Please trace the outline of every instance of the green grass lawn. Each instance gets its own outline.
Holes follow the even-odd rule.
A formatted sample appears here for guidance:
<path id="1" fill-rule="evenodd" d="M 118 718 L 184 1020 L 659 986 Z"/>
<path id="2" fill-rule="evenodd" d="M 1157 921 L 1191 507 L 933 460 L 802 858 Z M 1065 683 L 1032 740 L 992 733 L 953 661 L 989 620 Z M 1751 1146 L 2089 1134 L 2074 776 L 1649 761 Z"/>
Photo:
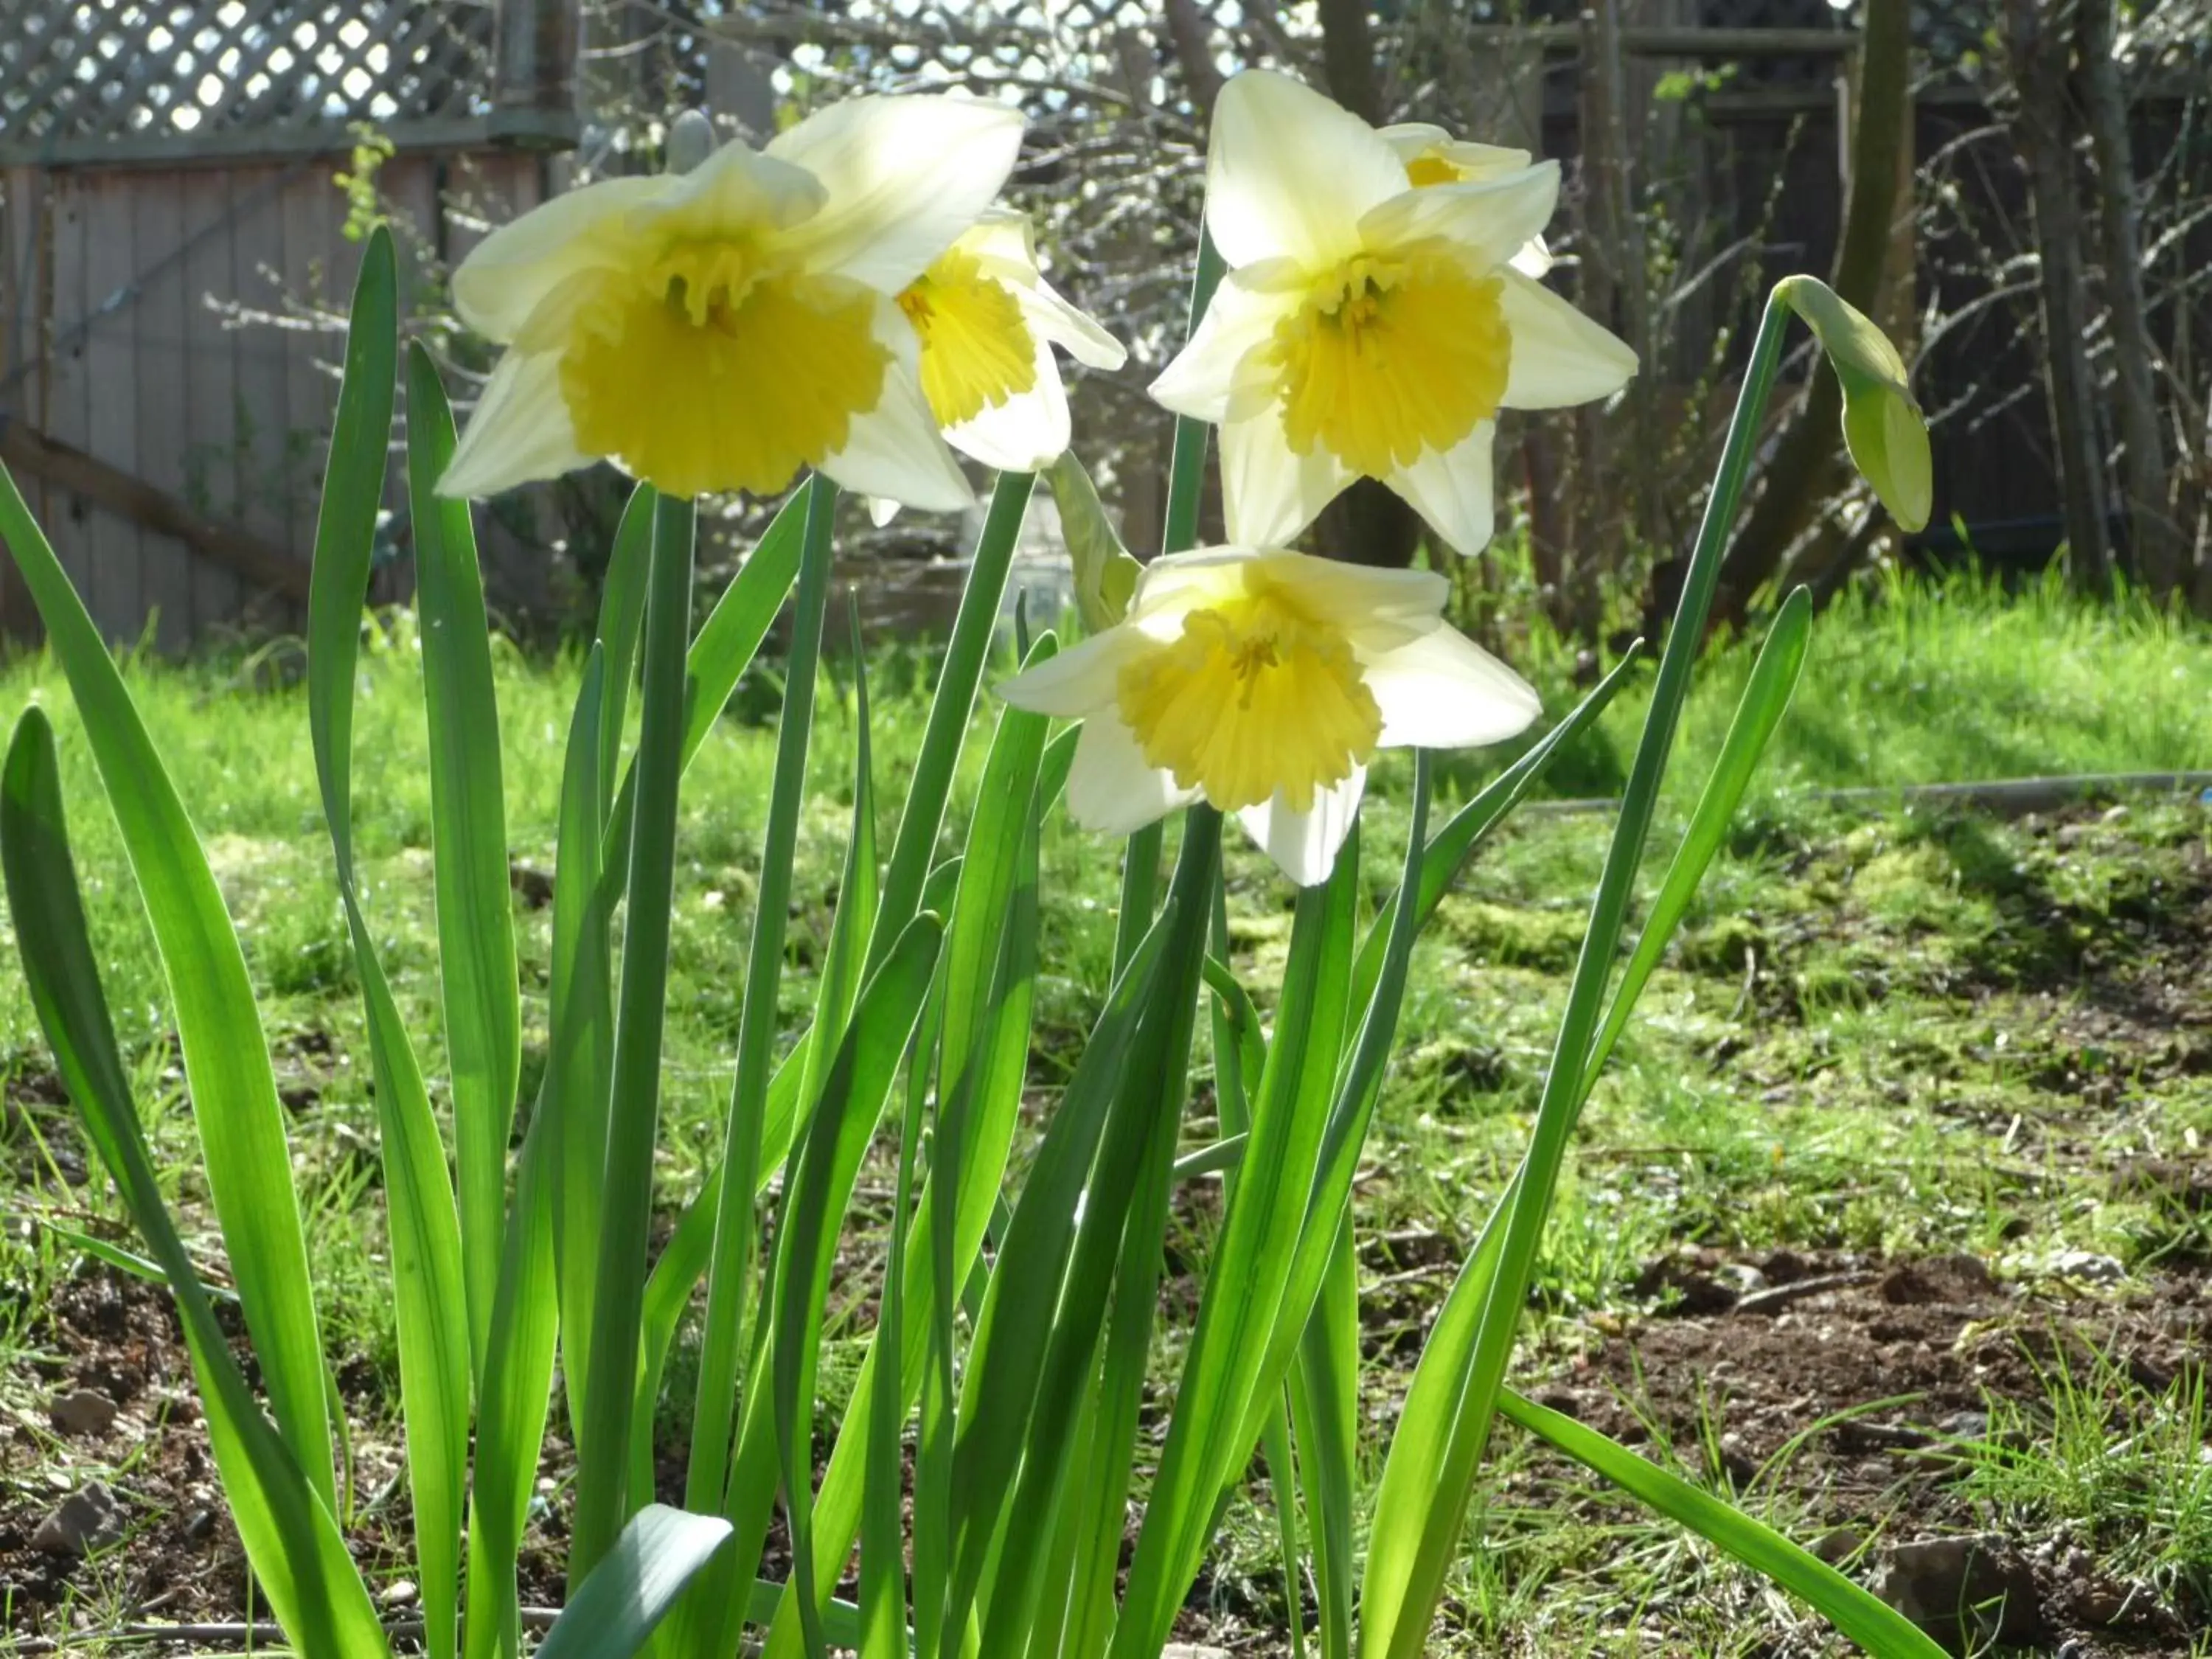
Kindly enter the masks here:
<path id="1" fill-rule="evenodd" d="M 2212 1492 L 2203 1366 L 2166 1362 L 2212 1324 L 2212 811 L 2188 798 L 2140 799 L 2014 822 L 1957 813 L 1846 814 L 1815 791 L 2030 775 L 2212 768 L 2212 635 L 2139 609 L 2094 610 L 2045 590 L 2014 599 L 1967 580 L 1862 591 L 1817 621 L 1804 678 L 1736 830 L 1590 1105 L 1553 1219 L 1523 1375 L 1799 1532 L 2001 1529 L 2085 1558 L 2179 1623 L 2143 1625 L 2142 1651 L 2191 1652 L 2187 1622 L 2212 1620 Z M 326 1328 L 368 1467 L 396 1434 L 396 1373 L 361 1012 L 315 793 L 304 703 L 282 647 L 244 661 L 130 666 L 131 690 L 195 818 L 246 941 L 286 1091 Z M 1422 1330 L 1524 1140 L 1609 821 L 1528 810 L 1487 846 L 1419 946 L 1400 1048 L 1358 1188 L 1372 1478 Z M 1455 1643 L 1489 1652 L 1642 1651 L 1636 1628 L 1668 1632 L 1664 1652 L 1771 1653 L 1792 1615 L 1740 1573 L 1614 1505 L 1515 1439 L 1502 1442 L 1486 1546 L 1468 1553 L 1449 1602 Z M 0 1510 L 35 1504 L 46 1474 L 100 1462 L 45 1425 L 61 1341 L 54 1310 L 83 1269 L 79 1236 L 110 1234 L 119 1213 L 59 1104 L 9 939 L 0 948 L 0 1411 L 19 1422 Z M 756 672 L 687 777 L 679 844 L 659 1191 L 671 1213 L 696 1184 L 726 1102 L 775 725 L 774 676 Z M 397 616 L 364 662 L 356 717 L 357 850 L 372 926 L 431 1077 L 439 1053 L 424 719 L 411 618 Z M 0 669 L 0 716 L 37 700 L 54 714 L 97 948 L 166 1180 L 213 1255 L 161 974 L 58 670 L 36 657 Z M 1109 962 L 1119 844 L 1048 822 L 1036 1098 L 1047 1106 L 1101 1000 Z M 560 744 L 578 665 L 498 655 L 511 848 L 525 878 L 550 866 Z M 799 1023 L 850 808 L 851 664 L 818 715 L 784 999 Z M 1194 1627 L 1279 1651 L 1288 1616 L 1260 1511 L 1239 1505 L 1189 1614 Z M 1883 1451 L 1849 1455 L 1833 1413 L 1955 1392 L 1982 1419 L 1938 1474 Z M 1237 971 L 1267 1006 L 1287 936 L 1289 890 L 1240 844 L 1229 872 Z M 1752 657 L 1737 645 L 1702 667 L 1661 823 L 1657 867 L 1724 730 Z M 886 648 L 869 660 L 876 764 L 892 799 L 927 712 L 928 653 Z M 1581 798 L 1617 790 L 1643 714 L 1635 689 L 1553 770 L 1548 793 Z M 524 980 L 526 1099 L 542 1060 L 549 914 L 523 894 L 515 912 Z M 1379 883 L 1404 832 L 1407 771 L 1396 757 L 1376 768 L 1367 834 Z M 1899 1265 L 1960 1255 L 1989 1272 L 1948 1301 L 1893 1297 Z M 1567 650 L 1534 640 L 1510 650 L 1557 716 L 1577 696 Z M 1218 1212 L 1209 1188 L 1189 1188 L 1170 1242 L 1187 1275 Z M 1852 1281 L 1771 1318 L 1731 1312 L 1736 1299 L 1831 1274 Z M 88 1564 L 66 1592 L 97 1610 L 134 1595 L 124 1563 Z M 1832 1359 L 1860 1337 L 1891 1358 L 1832 1376 L 1786 1354 L 1790 1333 Z M 860 1350 L 848 1311 L 825 1354 L 823 1390 L 835 1401 Z M 1464 796 L 1510 755 L 1483 755 L 1443 769 L 1448 793 Z M 2091 1629 L 2051 1556 L 2052 1628 Z M 2142 1480 L 2108 1479 L 2099 1459 L 2121 1441 L 2136 1447 Z M 1923 1425 L 1943 1414 L 1909 1402 L 1877 1414 Z M 1792 1323 L 1825 1308 L 1840 1338 Z"/>

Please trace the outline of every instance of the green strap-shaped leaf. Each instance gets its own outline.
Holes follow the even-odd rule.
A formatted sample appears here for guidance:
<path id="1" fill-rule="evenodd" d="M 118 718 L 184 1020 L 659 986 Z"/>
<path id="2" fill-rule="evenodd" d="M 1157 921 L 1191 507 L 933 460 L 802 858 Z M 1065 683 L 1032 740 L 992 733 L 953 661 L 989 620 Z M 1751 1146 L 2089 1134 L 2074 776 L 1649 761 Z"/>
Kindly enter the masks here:
<path id="1" fill-rule="evenodd" d="M 1139 1012 L 1150 1006 L 1158 957 L 1170 930 L 1157 925 L 1119 981 L 1051 1119 L 1000 1246 L 965 1365 L 952 1475 L 952 1625 L 961 1623 L 983 1575 L 985 1559 L 1015 1498 L 1013 1478 L 1027 1456 L 1026 1482 L 1057 1466 L 1067 1449 L 1060 1439 L 1090 1365 L 1135 1163 L 1127 1155 L 1152 1126 L 1156 1100 L 1127 1101 L 1130 1048 Z M 1008 1540 L 994 1597 L 1023 1596 L 1027 1557 L 1046 1541 L 1036 1528 L 1021 1528 Z M 1079 1218 L 1105 1240 L 1094 1245 L 1093 1283 L 1070 1280 Z M 1120 1166 L 1096 1167 L 1112 1109 L 1125 1123 Z M 1034 1437 L 1030 1433 L 1033 1412 L 1058 1419 Z M 1052 1354 L 1060 1349 L 1055 1380 L 1048 1381 Z M 999 1632 L 1000 1609 L 994 1604 L 990 1628 Z"/>
<path id="2" fill-rule="evenodd" d="M 912 923 L 871 979 L 828 1070 L 784 1205 L 778 1243 L 771 1384 L 783 1460 L 783 1478 L 802 1624 L 821 1618 L 814 1580 L 811 1522 L 814 1394 L 832 1261 L 860 1165 L 909 1044 L 935 966 L 943 929 L 927 914 Z M 808 1640 L 817 1655 L 826 1645 L 826 1637 L 817 1621 Z"/>
<path id="3" fill-rule="evenodd" d="M 547 1065 L 522 1151 L 495 1298 L 479 1416 L 469 1562 L 468 1659 L 517 1659 L 521 1644 L 517 1568 L 546 1425 L 556 1338 L 569 1340 L 571 1419 L 583 1420 L 581 1335 L 563 1330 L 563 1291 L 579 1291 L 582 1320 L 591 1317 L 590 1278 L 580 1270 L 573 1286 L 559 1279 L 556 1243 L 557 1206 L 582 1192 L 592 1200 L 588 1219 L 570 1217 L 572 1258 L 580 1267 L 595 1262 L 598 1185 L 603 1173 L 611 1017 L 608 999 L 609 940 L 597 863 L 603 798 L 598 770 L 605 684 L 604 648 L 595 644 L 588 656 L 566 740 L 558 819 Z"/>
<path id="4" fill-rule="evenodd" d="M 1665 648 L 1552 1054 L 1527 1154 L 1502 1220 L 1503 1235 L 1465 1366 L 1439 1388 L 1450 1397 L 1448 1460 L 1405 1477 L 1404 1496 L 1387 1520 L 1379 1506 L 1360 1600 L 1364 1650 L 1376 1659 L 1417 1659 L 1454 1553 L 1483 1445 L 1515 1342 L 1553 1194 L 1588 1084 L 1586 1067 L 1719 573 L 1724 540 L 1746 483 L 1765 406 L 1778 363 L 1787 307 L 1778 291 L 1765 307 Z M 1436 1455 L 1437 1447 L 1409 1450 L 1409 1458 Z"/>
<path id="5" fill-rule="evenodd" d="M 1498 1398 L 1499 1413 L 1657 1511 L 1680 1524 L 1810 1605 L 1841 1632 L 1877 1659 L 1936 1659 L 1945 1650 L 1904 1615 L 1821 1561 L 1746 1513 L 1561 1413 L 1544 1407 L 1508 1389 Z"/>
<path id="6" fill-rule="evenodd" d="M 341 431 L 342 444 L 334 444 L 311 578 L 308 671 L 311 734 L 352 950 L 362 983 L 380 1133 L 410 1503 L 416 1520 L 416 1558 L 427 1646 L 434 1659 L 447 1659 L 457 1650 L 461 1530 L 465 1515 L 472 1381 L 461 1237 L 444 1146 L 405 1022 L 389 986 L 362 907 L 351 852 L 350 729 L 361 627 L 383 471 L 380 429 Z M 390 239 L 380 228 L 368 245 L 353 325 L 356 334 L 394 325 L 381 293 L 390 281 Z M 369 447 L 370 457 L 352 453 L 344 445 Z"/>
<path id="7" fill-rule="evenodd" d="M 925 879 L 933 866 L 949 794 L 968 733 L 983 669 L 996 629 L 1005 587 L 1035 481 L 1034 475 L 1008 473 L 999 477 L 975 551 L 941 668 L 884 876 L 881 912 L 870 955 L 878 956 L 917 911 Z"/>
<path id="8" fill-rule="evenodd" d="M 685 1587 L 728 1537 L 727 1522 L 655 1504 L 646 1505 L 633 1517 L 576 1591 L 537 1651 L 538 1659 L 627 1659 L 642 1647 Z"/>
<path id="9" fill-rule="evenodd" d="M 1649 914 L 1584 1068 L 1585 1094 L 1595 1081 L 1724 839 L 1760 757 L 1790 702 L 1808 649 L 1812 610 L 1809 591 L 1800 586 L 1787 597 L 1761 647 L 1717 758 Z"/>
<path id="10" fill-rule="evenodd" d="M 1034 912 L 1034 876 L 1024 882 L 1024 842 L 1036 821 L 1045 718 L 1010 708 L 1003 710 L 987 761 L 953 899 L 937 1006 L 941 1013 L 959 1000 L 972 1032 L 964 1085 L 940 1055 L 937 1068 L 938 1097 L 956 1091 L 958 1133 L 949 1145 L 940 1133 L 912 1226 L 926 1247 L 908 1252 L 904 1285 L 901 1389 L 908 1403 L 920 1396 L 941 1285 L 965 1283 L 1004 1184 L 1026 1066 L 1035 986 L 1036 939 L 1033 920 L 1024 924 L 1016 915 L 1018 889 Z M 859 1530 L 874 1365 L 887 1361 L 880 1344 L 872 1343 L 816 1498 L 817 1565 L 824 1579 L 834 1579 Z M 787 1597 L 768 1638 L 774 1659 L 787 1659 L 803 1650 L 795 1601 Z M 938 1217 L 950 1194 L 951 1272 L 940 1271 Z M 739 1522 L 737 1555 L 743 1560 L 761 1536 Z M 1039 653 L 1054 648 L 1048 635 L 1036 643 Z M 888 890 L 879 915 L 891 914 Z"/>
<path id="11" fill-rule="evenodd" d="M 1419 927 L 1426 924 L 1484 838 L 1530 793 L 1565 746 L 1595 721 L 1622 687 L 1640 653 L 1632 648 L 1561 722 L 1455 813 L 1429 842 L 1422 862 L 1416 918 Z M 1395 892 L 1383 904 L 1364 940 L 1353 981 L 1353 1006 L 1364 1006 L 1376 979 L 1398 901 Z"/>
<path id="12" fill-rule="evenodd" d="M 434 881 L 446 1041 L 449 1057 L 458 1190 L 471 1349 L 480 1376 L 502 1252 L 506 1217 L 507 1151 L 519 1085 L 520 1021 L 504 805 L 499 719 L 483 589 L 468 501 L 438 496 L 434 486 L 454 451 L 454 422 L 434 363 L 418 342 L 409 349 L 408 459 L 428 736 Z"/>
<path id="13" fill-rule="evenodd" d="M 175 1295 L 219 1472 L 248 1560 L 281 1625 L 303 1651 L 343 1659 L 378 1659 L 388 1650 L 366 1586 L 352 1562 L 331 1511 L 257 1406 L 162 1199 L 152 1156 L 143 1139 L 93 955 L 68 838 L 52 730 L 42 710 L 33 706 L 19 722 L 0 781 L 0 858 L 27 988 L 61 1076 L 87 1132 Z"/>
<path id="14" fill-rule="evenodd" d="M 327 1509 L 337 1510 L 323 1360 L 281 1104 L 243 954 L 194 828 L 99 633 L 5 469 L 0 469 L 0 538 L 12 552 L 46 629 L 49 647 L 66 673 L 143 901 L 167 981 L 210 1188 L 276 1424 L 306 1477 Z M 373 328 L 349 340 L 347 385 L 370 398 L 380 377 Z M 388 350 L 380 359 L 388 417 L 392 362 Z"/>
<path id="15" fill-rule="evenodd" d="M 606 658 L 597 774 L 603 791 L 612 792 L 621 774 L 619 761 L 629 691 L 637 672 L 636 653 L 642 632 L 657 493 L 651 484 L 641 481 L 633 490 L 618 524 L 604 578 L 595 635 Z M 611 801 L 602 803 L 602 818 L 611 810 Z"/>
<path id="16" fill-rule="evenodd" d="M 1292 1272 L 1305 1206 L 1323 1152 L 1323 1136 L 1344 1032 L 1358 883 L 1358 832 L 1356 823 L 1326 884 L 1300 890 L 1273 1042 L 1252 1106 L 1252 1123 L 1178 1388 L 1168 1437 L 1146 1509 L 1112 1650 L 1119 1657 L 1157 1650 L 1200 1566 L 1219 1498 L 1250 1455 L 1245 1422 L 1257 1410 L 1263 1420 L 1280 1409 L 1282 1372 L 1262 1374 Z"/>
<path id="17" fill-rule="evenodd" d="M 568 1568 L 572 1591 L 590 1574 L 643 1495 L 628 1493 L 630 1431 L 657 1130 L 684 713 L 683 665 L 690 624 L 695 523 L 692 503 L 661 496 L 657 506 L 646 623 L 641 736 L 635 763 L 635 812 L 628 866 L 628 902 L 611 1067 L 610 1122 L 586 1407 L 586 1432 L 580 1444 Z"/>

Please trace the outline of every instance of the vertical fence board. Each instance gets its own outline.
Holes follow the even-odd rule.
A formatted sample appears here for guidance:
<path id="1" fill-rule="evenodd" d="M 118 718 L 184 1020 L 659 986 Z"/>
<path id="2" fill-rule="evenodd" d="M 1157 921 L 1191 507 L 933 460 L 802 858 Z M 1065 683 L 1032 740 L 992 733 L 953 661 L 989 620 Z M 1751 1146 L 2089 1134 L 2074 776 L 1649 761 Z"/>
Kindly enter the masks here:
<path id="1" fill-rule="evenodd" d="M 38 168 L 18 167 L 0 171 L 0 417 L 42 418 L 39 403 L 45 382 L 46 175 Z M 41 631 L 34 605 L 13 559 L 0 559 L 0 635 L 10 641 L 36 641 Z M 20 477 L 16 481 L 35 504 L 41 501 L 40 481 Z"/>
<path id="2" fill-rule="evenodd" d="M 165 172 L 130 177 L 142 289 L 136 307 L 137 351 L 136 367 L 138 471 L 148 483 L 173 497 L 186 498 L 185 449 L 191 439 L 186 420 L 190 360 L 185 280 L 182 256 L 186 234 L 181 173 Z M 175 654 L 188 647 L 197 630 L 192 568 L 200 559 L 188 544 L 147 532 L 140 538 L 142 602 L 151 614 L 156 645 L 164 653 Z"/>
<path id="3" fill-rule="evenodd" d="M 209 301 L 231 300 L 240 291 L 234 255 L 235 226 L 229 222 L 233 200 L 231 174 L 224 168 L 189 169 L 179 175 L 185 234 L 192 240 L 179 277 L 184 313 L 185 414 L 178 437 L 185 499 L 214 518 L 240 526 L 248 522 L 238 440 L 241 423 L 235 358 L 238 337 Z M 191 562 L 191 608 L 198 633 L 235 621 L 246 595 L 236 574 L 214 560 L 198 556 Z"/>
<path id="4" fill-rule="evenodd" d="M 289 418 L 285 449 L 289 463 L 285 477 L 290 549 L 302 561 L 311 558 L 317 481 L 323 469 L 337 387 L 324 365 L 342 356 L 343 341 L 312 323 L 285 336 Z M 338 233 L 342 198 L 331 181 L 331 169 L 319 165 L 285 180 L 282 191 L 283 307 L 289 312 L 344 313 L 347 290 L 339 275 L 349 280 L 353 264 L 337 251 L 346 246 Z"/>
<path id="5" fill-rule="evenodd" d="M 85 273 L 81 314 L 86 319 L 87 423 L 83 447 L 102 462 L 131 474 L 138 471 L 137 399 L 145 388 L 137 364 L 138 313 L 134 280 L 138 270 L 132 199 L 136 180 L 129 174 L 100 173 L 85 180 Z M 142 533 L 136 523 L 95 505 L 86 518 L 91 587 L 87 601 L 103 632 L 114 643 L 135 642 L 145 614 L 140 578 Z"/>
<path id="6" fill-rule="evenodd" d="M 86 189 L 81 175 L 52 173 L 52 204 L 50 221 L 53 240 L 49 309 L 51 362 L 44 425 L 52 436 L 82 447 L 87 443 L 88 390 L 87 343 L 83 325 L 87 313 Z M 51 486 L 41 491 L 42 520 L 66 574 L 89 605 L 92 588 L 88 556 L 89 518 L 97 510 L 81 497 Z"/>
<path id="7" fill-rule="evenodd" d="M 287 507 L 289 408 L 288 348 L 294 336 L 270 326 L 256 324 L 231 329 L 228 336 L 234 390 L 233 417 L 227 429 L 240 487 L 239 521 L 244 528 L 280 546 L 293 549 Z M 280 181 L 285 169 L 274 165 L 234 170 L 230 179 L 234 297 L 252 310 L 275 311 L 281 302 L 277 287 L 285 258 Z M 252 614 L 283 624 L 283 605 L 246 594 Z"/>

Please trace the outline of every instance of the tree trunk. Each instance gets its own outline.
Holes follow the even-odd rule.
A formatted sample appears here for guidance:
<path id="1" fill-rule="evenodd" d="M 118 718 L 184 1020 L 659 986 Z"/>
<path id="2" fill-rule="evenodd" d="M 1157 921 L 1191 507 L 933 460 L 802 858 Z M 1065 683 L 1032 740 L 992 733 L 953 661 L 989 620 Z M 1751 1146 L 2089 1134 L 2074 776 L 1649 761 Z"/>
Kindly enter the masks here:
<path id="1" fill-rule="evenodd" d="M 2063 16 L 2046 16 L 2043 0 L 2005 0 L 2006 42 L 2018 104 L 2013 127 L 2028 172 L 2033 234 L 2038 252 L 2039 306 L 2045 338 L 2045 385 L 2062 491 L 2064 528 L 2077 582 L 2100 591 L 2109 580 L 2102 463 L 2094 423 L 2094 392 L 2086 348 L 2087 311 L 2081 247 L 2086 234 L 2075 188 L 2069 94 L 2069 34 Z"/>
<path id="2" fill-rule="evenodd" d="M 1911 0 L 1868 0 L 1863 37 L 1858 116 L 1852 137 L 1850 173 L 1844 225 L 1830 284 L 1840 296 L 1868 315 L 1879 315 L 1881 290 L 1897 203 L 1899 153 L 1908 105 Z M 1805 528 L 1837 469 L 1842 404 L 1835 377 L 1824 364 L 1815 362 L 1808 396 L 1777 447 L 1761 494 L 1729 550 L 1712 614 L 1715 624 L 1743 623 L 1753 595 L 1779 570 L 1783 558 Z"/>
<path id="3" fill-rule="evenodd" d="M 2137 187 L 2131 155 L 2126 106 L 2114 58 L 2114 0 L 2077 0 L 2081 96 L 2096 164 L 2107 301 L 2111 312 L 2118 422 L 2123 447 L 2122 472 L 2133 575 L 2161 600 L 2171 595 L 2184 580 L 2185 546 L 2172 513 L 2154 376 L 2154 350 L 2149 333 L 2142 278 Z"/>

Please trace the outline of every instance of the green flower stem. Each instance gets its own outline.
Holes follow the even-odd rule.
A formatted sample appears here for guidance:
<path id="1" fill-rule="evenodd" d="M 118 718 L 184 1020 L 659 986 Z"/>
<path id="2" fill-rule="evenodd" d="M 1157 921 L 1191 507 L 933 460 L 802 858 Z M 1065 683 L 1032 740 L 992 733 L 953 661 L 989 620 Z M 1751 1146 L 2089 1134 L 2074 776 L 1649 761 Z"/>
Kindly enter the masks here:
<path id="1" fill-rule="evenodd" d="M 1180 415 L 1176 420 L 1162 545 L 1164 556 L 1188 550 L 1197 545 L 1206 460 L 1211 434 L 1209 423 Z M 1157 907 L 1164 827 L 1157 822 L 1132 833 L 1127 843 L 1114 955 L 1114 972 L 1119 976 L 1150 927 Z M 1192 289 L 1186 338 L 1194 336 L 1226 268 L 1210 236 L 1202 231 Z"/>
<path id="2" fill-rule="evenodd" d="M 695 514 L 691 501 L 662 496 L 656 506 L 647 605 L 641 731 L 635 757 L 636 791 L 611 1097 L 611 1101 L 586 1397 L 589 1428 L 580 1446 L 568 1574 L 572 1595 L 613 1545 L 631 1510 L 624 1488 L 649 1231 L 653 1158 L 656 1138 L 678 801 L 685 715 L 684 684 L 693 578 Z"/>
<path id="3" fill-rule="evenodd" d="M 811 483 L 792 639 L 742 1012 L 713 1252 L 686 1486 L 686 1507 L 700 1513 L 724 1510 L 747 1287 L 756 1248 L 754 1212 L 769 1083 L 773 1065 L 780 983 L 822 634 L 827 604 L 836 488 L 818 474 Z M 709 1572 L 710 1583 L 728 1580 L 733 1564 L 720 1564 Z M 803 1122 L 814 1105 L 803 1099 L 797 1109 Z"/>
<path id="4" fill-rule="evenodd" d="M 939 843 L 947 799 L 998 619 L 1014 551 L 1036 481 L 1035 473 L 1001 473 L 997 479 L 950 638 L 883 884 L 878 913 L 867 957 L 867 971 L 872 971 L 919 910 L 922 890 Z"/>
<path id="5" fill-rule="evenodd" d="M 1789 310 L 1778 292 L 1765 307 L 1715 483 L 1694 546 L 1681 599 L 1661 659 L 1650 710 L 1635 757 L 1541 1097 L 1537 1121 L 1511 1198 L 1499 1263 L 1474 1348 L 1461 1416 L 1474 1439 L 1469 1471 L 1477 1466 L 1492 1419 L 1539 1251 L 1551 1200 L 1584 1091 L 1584 1074 L 1689 678 L 1702 642 L 1726 538 L 1745 489 L 1760 422 L 1777 370 Z M 1409 1659 L 1419 1653 L 1446 1565 L 1440 1551 L 1425 1550 L 1410 1595 L 1400 1602 L 1383 1659 Z"/>

